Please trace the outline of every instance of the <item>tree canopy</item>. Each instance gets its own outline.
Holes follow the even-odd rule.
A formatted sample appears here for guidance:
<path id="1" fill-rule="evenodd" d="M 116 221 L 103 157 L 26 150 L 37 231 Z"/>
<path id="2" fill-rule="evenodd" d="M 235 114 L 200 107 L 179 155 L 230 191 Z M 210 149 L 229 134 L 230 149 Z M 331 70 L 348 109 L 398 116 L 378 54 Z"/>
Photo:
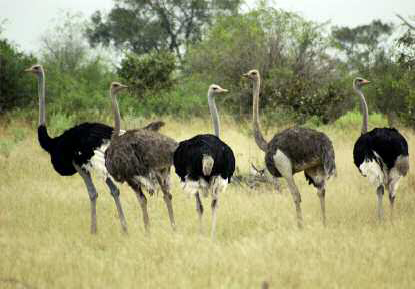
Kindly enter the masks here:
<path id="1" fill-rule="evenodd" d="M 107 46 L 111 44 L 120 49 L 127 49 L 138 54 L 143 54 L 153 51 L 168 50 L 175 53 L 180 60 L 185 49 L 190 44 L 200 40 L 202 37 L 204 27 L 212 23 L 213 17 L 219 15 L 232 14 L 237 13 L 241 0 L 220 1 L 216 0 L 117 0 L 115 6 L 107 15 L 103 15 L 100 11 L 96 11 L 91 18 L 91 24 L 87 30 L 87 35 L 91 45 L 103 44 Z"/>

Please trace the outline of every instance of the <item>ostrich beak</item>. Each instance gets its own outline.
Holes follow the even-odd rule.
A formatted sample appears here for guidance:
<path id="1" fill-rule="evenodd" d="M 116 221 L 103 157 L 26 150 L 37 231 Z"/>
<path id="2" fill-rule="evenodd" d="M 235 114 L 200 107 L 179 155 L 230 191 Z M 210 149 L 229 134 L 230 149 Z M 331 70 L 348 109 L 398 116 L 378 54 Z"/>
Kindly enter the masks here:
<path id="1" fill-rule="evenodd" d="M 247 73 L 243 74 L 242 73 L 242 77 L 247 78 L 249 77 L 249 74 Z"/>
<path id="2" fill-rule="evenodd" d="M 28 68 L 23 71 L 25 72 L 32 72 L 32 68 Z"/>
<path id="3" fill-rule="evenodd" d="M 362 81 L 362 84 L 368 84 L 371 82 L 365 79 Z"/>
<path id="4" fill-rule="evenodd" d="M 221 89 L 223 90 L 220 92 L 226 93 L 230 91 L 226 89 Z"/>

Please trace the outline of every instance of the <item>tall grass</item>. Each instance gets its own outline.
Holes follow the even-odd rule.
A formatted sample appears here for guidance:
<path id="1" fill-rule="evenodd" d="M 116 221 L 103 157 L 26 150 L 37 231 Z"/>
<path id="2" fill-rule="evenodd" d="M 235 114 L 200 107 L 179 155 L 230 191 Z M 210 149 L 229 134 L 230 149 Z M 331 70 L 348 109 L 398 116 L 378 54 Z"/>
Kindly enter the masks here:
<path id="1" fill-rule="evenodd" d="M 107 189 L 99 179 L 95 179 L 99 193 L 98 204 L 98 235 L 89 235 L 89 200 L 80 176 L 60 177 L 53 171 L 48 156 L 38 146 L 35 131 L 21 123 L 15 123 L 6 128 L 0 126 L 0 140 L 14 140 L 15 130 L 24 130 L 24 134 L 6 156 L 0 153 L 0 288 L 236 288 L 260 288 L 264 280 L 273 288 L 414 288 L 415 248 L 415 225 L 414 221 L 415 197 L 413 190 L 415 180 L 413 171 L 401 181 L 396 204 L 396 217 L 392 225 L 387 213 L 385 224 L 379 224 L 376 219 L 376 198 L 374 190 L 355 168 L 352 161 L 352 146 L 360 131 L 360 122 L 356 116 L 348 116 L 333 125 L 319 128 L 331 137 L 335 147 L 338 177 L 329 181 L 327 191 L 327 210 L 328 224 L 325 229 L 321 224 L 319 203 L 315 189 L 307 184 L 302 174 L 296 175 L 295 179 L 301 192 L 305 226 L 303 230 L 296 229 L 294 205 L 286 188 L 281 195 L 274 194 L 272 187 L 253 190 L 232 184 L 219 200 L 217 240 L 213 242 L 209 239 L 210 219 L 210 200 L 205 198 L 204 234 L 198 235 L 195 201 L 182 193 L 177 177 L 173 174 L 173 202 L 178 229 L 175 233 L 171 231 L 165 206 L 160 194 L 148 198 L 151 227 L 151 236 L 145 236 L 139 206 L 132 191 L 125 185 L 121 185 L 121 197 L 129 228 L 129 236 L 122 235 L 114 203 Z M 245 173 L 249 171 L 250 161 L 263 166 L 263 156 L 250 136 L 248 127 L 241 128 L 231 118 L 222 117 L 223 139 L 234 149 L 238 168 Z M 199 133 L 212 132 L 210 122 L 203 119 L 184 121 L 165 119 L 167 124 L 162 132 L 180 141 Z M 143 125 L 147 120 L 126 118 L 123 127 L 129 128 Z M 403 130 L 411 149 L 415 144 L 415 136 L 411 131 Z M 275 127 L 268 130 L 267 139 L 280 128 Z M 390 210 L 385 196 L 385 212 Z"/>

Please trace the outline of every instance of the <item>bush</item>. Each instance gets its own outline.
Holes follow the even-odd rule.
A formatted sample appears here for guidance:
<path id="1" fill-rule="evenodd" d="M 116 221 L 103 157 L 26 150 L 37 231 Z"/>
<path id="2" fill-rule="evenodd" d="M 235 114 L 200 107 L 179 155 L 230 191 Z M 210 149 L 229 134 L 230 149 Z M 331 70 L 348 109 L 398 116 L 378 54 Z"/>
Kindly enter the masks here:
<path id="1" fill-rule="evenodd" d="M 25 54 L 12 45 L 5 39 L 1 39 L 0 42 L 0 114 L 3 114 L 16 108 L 23 108 L 32 103 L 37 101 L 32 92 L 33 88 L 32 81 L 29 75 L 24 75 L 24 70 L 37 62 L 34 56 Z"/>
<path id="2" fill-rule="evenodd" d="M 122 61 L 120 68 L 117 69 L 117 73 L 122 80 L 130 87 L 130 91 L 134 93 L 136 96 L 140 97 L 147 91 L 156 91 L 169 88 L 173 85 L 172 74 L 176 68 L 175 57 L 172 53 L 166 52 L 154 52 L 141 56 L 139 56 L 133 53 L 128 53 Z"/>

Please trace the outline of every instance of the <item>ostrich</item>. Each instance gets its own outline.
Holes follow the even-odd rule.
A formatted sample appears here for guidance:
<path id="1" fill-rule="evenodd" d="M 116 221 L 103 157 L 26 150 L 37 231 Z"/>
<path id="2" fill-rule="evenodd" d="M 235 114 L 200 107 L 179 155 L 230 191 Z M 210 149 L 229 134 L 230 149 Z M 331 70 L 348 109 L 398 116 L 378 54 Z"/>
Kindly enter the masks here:
<path id="1" fill-rule="evenodd" d="M 368 80 L 358 77 L 353 81 L 353 88 L 360 97 L 361 110 L 363 117 L 363 121 L 360 136 L 354 145 L 353 154 L 355 164 L 363 176 L 367 176 L 370 183 L 377 187 L 377 200 L 378 198 L 377 210 L 379 221 L 383 220 L 384 214 L 382 201 L 385 187 L 388 190 L 391 210 L 391 219 L 393 216 L 393 210 L 396 192 L 400 178 L 408 173 L 409 167 L 408 145 L 404 137 L 394 128 L 376 128 L 368 132 L 368 107 L 363 93 L 361 89 L 363 86 L 370 83 Z"/>
<path id="2" fill-rule="evenodd" d="M 142 187 L 147 188 L 151 195 L 154 190 L 157 181 L 162 189 L 164 199 L 168 212 L 171 225 L 174 231 L 175 225 L 172 203 L 172 196 L 170 193 L 170 168 L 173 162 L 173 155 L 178 143 L 172 139 L 157 132 L 143 129 L 129 130 L 120 136 L 120 123 L 121 119 L 116 94 L 117 92 L 128 87 L 117 82 L 111 84 L 111 95 L 113 112 L 115 117 L 115 125 L 110 144 L 105 152 L 105 165 L 112 178 L 116 181 L 120 183 L 126 182 L 134 191 L 142 209 L 144 226 L 147 233 L 149 230 L 149 220 L 147 208 L 147 200 L 142 190 Z"/>
<path id="3" fill-rule="evenodd" d="M 260 82 L 260 73 L 256 70 L 251 70 L 242 76 L 253 81 L 253 128 L 256 142 L 259 148 L 265 152 L 265 162 L 268 169 L 273 176 L 277 178 L 282 177 L 286 179 L 289 189 L 293 197 L 296 209 L 298 227 L 302 228 L 303 221 L 300 203 L 301 203 L 301 195 L 294 181 L 293 175 L 298 172 L 304 171 L 307 181 L 317 189 L 317 193 L 320 199 L 323 225 L 326 225 L 325 200 L 325 191 L 326 182 L 331 176 L 336 174 L 335 157 L 333 146 L 329 138 L 323 133 L 311 129 L 296 127 L 287 129 L 279 133 L 275 134 L 271 141 L 267 142 L 260 131 L 259 120 L 259 104 Z"/>
<path id="4" fill-rule="evenodd" d="M 181 142 L 174 154 L 174 163 L 176 174 L 180 177 L 184 190 L 189 193 L 195 195 L 196 201 L 196 208 L 199 218 L 199 230 L 202 231 L 202 224 L 203 206 L 200 198 L 199 191 L 203 191 L 205 198 L 211 190 L 212 200 L 211 206 L 212 212 L 211 238 L 215 238 L 216 221 L 219 193 L 225 190 L 235 170 L 235 158 L 233 152 L 230 147 L 219 139 L 219 117 L 214 98 L 214 95 L 226 92 L 228 91 L 217 85 L 212 84 L 209 88 L 208 93 L 208 104 L 212 119 L 215 135 L 208 134 L 198 135 L 190 139 Z"/>
<path id="5" fill-rule="evenodd" d="M 52 164 L 56 172 L 63 176 L 70 176 L 79 173 L 85 183 L 90 198 L 91 210 L 91 233 L 95 234 L 97 230 L 96 213 L 96 200 L 98 196 L 90 174 L 92 170 L 104 177 L 106 185 L 108 186 L 115 202 L 123 232 L 127 232 L 127 226 L 121 204 L 119 198 L 119 190 L 108 175 L 105 166 L 105 162 L 103 153 L 108 145 L 113 129 L 106 125 L 98 123 L 83 123 L 67 130 L 60 136 L 52 138 L 48 134 L 46 126 L 45 99 L 45 74 L 42 66 L 37 64 L 25 70 L 36 75 L 38 80 L 39 112 L 38 139 L 41 147 L 50 154 Z M 148 129 L 158 129 L 163 124 L 160 122 L 155 122 L 146 127 Z"/>

